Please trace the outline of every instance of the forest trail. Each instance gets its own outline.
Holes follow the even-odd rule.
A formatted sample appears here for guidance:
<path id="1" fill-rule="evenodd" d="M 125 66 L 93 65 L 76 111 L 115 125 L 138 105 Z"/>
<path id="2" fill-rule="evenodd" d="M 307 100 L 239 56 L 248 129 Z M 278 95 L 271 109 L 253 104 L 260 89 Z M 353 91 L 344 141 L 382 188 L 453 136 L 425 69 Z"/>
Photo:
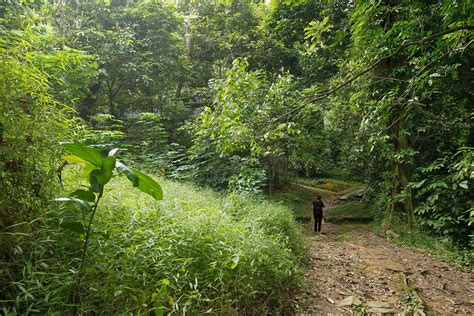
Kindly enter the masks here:
<path id="1" fill-rule="evenodd" d="M 431 255 L 418 250 L 413 250 L 396 245 L 377 235 L 366 225 L 356 224 L 340 224 L 324 223 L 321 236 L 313 233 L 314 221 L 304 225 L 304 237 L 309 248 L 309 263 L 304 272 L 305 284 L 303 290 L 296 299 L 295 304 L 297 314 L 367 314 L 372 315 L 395 314 L 411 311 L 414 315 L 437 314 L 474 314 L 474 275 L 471 271 L 459 269 L 438 260 Z M 340 201 L 334 194 L 322 198 L 328 206 L 328 212 Z M 306 212 L 308 216 L 312 214 L 311 201 L 307 201 Z M 313 193 L 318 193 L 319 189 L 314 188 Z"/>

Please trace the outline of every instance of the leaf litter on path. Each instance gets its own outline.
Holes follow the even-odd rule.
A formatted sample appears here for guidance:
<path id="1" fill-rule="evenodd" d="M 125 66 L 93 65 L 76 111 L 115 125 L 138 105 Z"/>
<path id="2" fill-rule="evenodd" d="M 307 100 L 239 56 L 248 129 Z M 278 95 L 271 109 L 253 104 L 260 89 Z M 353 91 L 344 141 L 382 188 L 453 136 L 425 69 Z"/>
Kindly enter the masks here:
<path id="1" fill-rule="evenodd" d="M 304 273 L 305 279 L 304 288 L 297 298 L 298 304 L 297 314 L 363 314 L 376 315 L 409 313 L 413 315 L 436 314 L 474 314 L 474 277 L 472 271 L 455 268 L 448 264 L 440 261 L 428 254 L 396 245 L 383 238 L 376 236 L 367 226 L 354 224 L 337 225 L 328 223 L 323 224 L 323 234 L 315 235 L 312 231 L 314 223 L 307 223 L 303 228 L 310 255 L 309 263 Z M 335 200 L 330 198 L 327 204 L 332 204 Z M 405 277 L 405 284 L 400 281 Z"/>

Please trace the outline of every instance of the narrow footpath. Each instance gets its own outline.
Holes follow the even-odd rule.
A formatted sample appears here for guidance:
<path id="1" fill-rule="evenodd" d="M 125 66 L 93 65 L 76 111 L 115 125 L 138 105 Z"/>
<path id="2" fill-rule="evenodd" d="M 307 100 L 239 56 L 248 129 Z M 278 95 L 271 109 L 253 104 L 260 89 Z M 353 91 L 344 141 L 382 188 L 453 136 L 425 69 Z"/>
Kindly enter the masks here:
<path id="1" fill-rule="evenodd" d="M 304 273 L 305 279 L 305 287 L 295 300 L 296 314 L 315 315 L 341 314 L 348 315 L 383 315 L 396 314 L 419 315 L 450 315 L 454 314 L 465 315 L 474 314 L 474 274 L 470 270 L 456 268 L 435 258 L 430 254 L 396 245 L 381 237 L 375 235 L 367 225 L 357 224 L 339 224 L 324 223 L 322 235 L 317 235 L 313 232 L 314 222 L 304 224 L 304 236 L 309 247 L 310 261 Z M 334 195 L 323 199 L 328 206 L 328 212 L 339 201 Z M 312 213 L 310 200 L 305 210 L 309 217 Z"/>

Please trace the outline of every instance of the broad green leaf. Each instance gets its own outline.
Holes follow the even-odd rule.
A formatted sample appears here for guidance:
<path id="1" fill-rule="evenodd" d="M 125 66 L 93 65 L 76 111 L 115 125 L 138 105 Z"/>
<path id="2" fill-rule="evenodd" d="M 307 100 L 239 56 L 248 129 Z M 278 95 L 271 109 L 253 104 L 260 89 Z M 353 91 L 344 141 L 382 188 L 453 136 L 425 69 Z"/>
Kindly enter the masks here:
<path id="1" fill-rule="evenodd" d="M 81 208 L 85 210 L 90 210 L 91 208 L 90 203 L 89 205 L 86 201 L 73 197 L 62 197 L 64 198 L 59 198 L 55 199 L 55 201 L 71 203 L 73 203 L 77 205 Z"/>
<path id="2" fill-rule="evenodd" d="M 78 222 L 62 222 L 60 225 L 62 228 L 70 230 L 77 233 L 84 233 L 84 231 L 85 231 L 82 223 Z"/>
<path id="3" fill-rule="evenodd" d="M 88 147 L 76 141 L 73 143 L 64 143 L 62 144 L 66 150 L 67 150 L 72 154 L 98 167 L 101 167 L 102 163 L 102 156 L 99 151 L 93 148 Z"/>
<path id="4" fill-rule="evenodd" d="M 125 174 L 127 178 L 131 181 L 134 187 L 137 187 L 139 184 L 139 179 L 137 175 L 125 165 L 118 161 L 117 160 L 115 166 L 119 174 Z"/>
<path id="5" fill-rule="evenodd" d="M 161 186 L 154 180 L 150 177 L 146 175 L 135 169 L 131 169 L 136 175 L 139 179 L 138 184 L 138 189 L 152 196 L 157 200 L 161 200 L 163 198 L 163 194 Z"/>
<path id="6" fill-rule="evenodd" d="M 116 160 L 114 157 L 107 157 L 102 160 L 102 168 L 98 170 L 97 171 L 97 179 L 102 186 L 104 186 L 109 182 L 112 177 L 113 173 L 113 170 L 115 166 Z"/>
<path id="7" fill-rule="evenodd" d="M 68 196 L 72 197 L 77 198 L 87 202 L 95 202 L 96 196 L 93 192 L 79 189 L 73 192 Z"/>
<path id="8" fill-rule="evenodd" d="M 90 174 L 89 179 L 91 187 L 93 191 L 99 193 L 103 191 L 103 187 L 100 183 L 98 179 L 98 175 L 99 169 L 95 169 L 90 172 Z"/>
<path id="9" fill-rule="evenodd" d="M 91 164 L 87 164 L 84 168 L 83 166 L 83 175 L 85 178 L 89 178 L 92 171 L 98 168 L 95 168 L 97 167 Z"/>
<path id="10" fill-rule="evenodd" d="M 78 163 L 86 163 L 88 162 L 83 159 L 77 156 L 73 155 L 67 155 L 63 157 L 63 159 L 69 162 Z"/>

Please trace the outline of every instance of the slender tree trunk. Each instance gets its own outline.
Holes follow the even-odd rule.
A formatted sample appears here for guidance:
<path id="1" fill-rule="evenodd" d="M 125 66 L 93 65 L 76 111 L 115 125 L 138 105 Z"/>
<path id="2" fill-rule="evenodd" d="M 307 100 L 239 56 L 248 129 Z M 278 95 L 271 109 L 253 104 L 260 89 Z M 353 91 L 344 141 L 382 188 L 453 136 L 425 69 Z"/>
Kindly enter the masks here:
<path id="1" fill-rule="evenodd" d="M 390 112 L 388 124 L 389 124 L 388 133 L 392 140 L 393 152 L 393 162 L 392 167 L 395 183 L 391 194 L 392 200 L 395 200 L 399 194 L 404 194 L 403 203 L 400 203 L 393 201 L 390 208 L 390 217 L 396 212 L 404 212 L 407 216 L 407 221 L 410 228 L 412 227 L 415 219 L 414 212 L 412 193 L 409 183 L 412 177 L 411 162 L 411 158 L 407 157 L 406 155 L 409 148 L 409 142 L 406 130 L 406 126 L 405 112 L 403 108 L 403 104 L 396 102 L 398 103 L 392 105 Z"/>
<path id="2" fill-rule="evenodd" d="M 63 0 L 59 0 L 58 4 L 59 18 L 59 25 L 60 33 L 63 37 L 65 33 L 64 24 L 64 15 L 63 4 Z"/>
<path id="3" fill-rule="evenodd" d="M 393 189 L 397 192 L 404 194 L 404 198 L 402 210 L 406 213 L 409 227 L 412 228 L 415 219 L 414 212 L 412 193 L 409 183 L 411 180 L 412 175 L 411 166 L 411 159 L 402 156 L 409 148 L 409 145 L 407 135 L 405 128 L 405 117 L 400 105 L 396 106 L 398 114 L 397 122 L 395 122 L 396 127 L 396 131 L 393 135 L 395 144 L 394 149 L 397 156 L 402 157 L 401 159 L 396 159 L 394 163 L 394 172 L 397 182 L 397 188 Z"/>
<path id="4" fill-rule="evenodd" d="M 87 121 L 92 114 L 94 108 L 97 102 L 97 95 L 101 87 L 101 86 L 100 82 L 96 82 L 89 90 L 89 91 L 84 99 L 81 104 L 80 108 L 78 109 L 78 113 L 81 118 Z"/>
<path id="5" fill-rule="evenodd" d="M 176 91 L 175 96 L 176 99 L 180 99 L 181 98 L 181 94 L 183 86 L 183 83 L 184 79 L 183 79 L 178 83 Z"/>
<path id="6" fill-rule="evenodd" d="M 268 158 L 268 166 L 267 170 L 268 184 L 269 195 L 271 196 L 273 191 L 274 172 L 273 159 L 272 155 L 269 155 Z"/>
<path id="7" fill-rule="evenodd" d="M 474 83 L 474 78 L 472 70 L 474 67 L 474 49 L 468 48 L 464 54 L 463 63 L 462 61 L 461 66 L 459 69 L 459 75 L 464 94 L 466 97 L 466 107 L 467 113 L 474 113 L 474 89 L 473 91 Z M 471 123 L 470 125 L 469 132 L 466 139 L 466 145 L 474 148 L 474 117 L 471 116 L 470 119 Z"/>
<path id="8" fill-rule="evenodd" d="M 406 130 L 406 123 L 405 112 L 402 101 L 396 101 L 396 103 L 392 104 L 389 111 L 388 130 L 389 135 L 392 140 L 393 150 L 393 161 L 392 168 L 395 181 L 391 194 L 392 200 L 392 204 L 389 211 L 391 216 L 396 212 L 403 212 L 406 214 L 409 227 L 412 228 L 415 218 L 411 188 L 408 186 L 412 176 L 411 163 L 411 159 L 405 156 L 409 148 L 409 142 Z M 390 57 L 375 70 L 380 72 L 386 77 L 392 77 L 391 72 L 397 67 L 398 63 L 395 57 Z M 397 19 L 396 13 L 390 11 L 384 19 L 383 27 L 385 32 L 388 32 Z M 390 7 L 394 7 L 398 5 L 399 0 L 386 0 L 386 4 Z M 403 203 L 396 202 L 396 197 L 400 194 L 404 194 Z"/>

